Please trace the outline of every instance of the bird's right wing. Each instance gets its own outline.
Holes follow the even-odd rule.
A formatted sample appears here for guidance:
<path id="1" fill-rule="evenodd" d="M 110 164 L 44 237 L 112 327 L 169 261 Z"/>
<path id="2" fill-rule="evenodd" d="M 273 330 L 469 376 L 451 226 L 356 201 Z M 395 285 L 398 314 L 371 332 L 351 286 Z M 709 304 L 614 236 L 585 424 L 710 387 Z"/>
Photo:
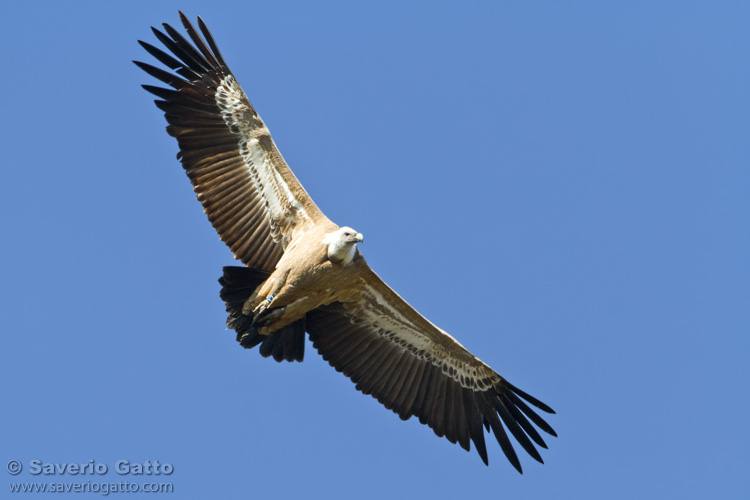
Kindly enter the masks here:
<path id="1" fill-rule="evenodd" d="M 159 41 L 167 48 L 171 55 L 145 42 L 139 42 L 149 53 L 174 73 L 140 62 L 134 62 L 146 72 L 168 85 L 171 89 L 144 85 L 145 89 L 161 98 L 154 103 L 164 111 L 169 125 L 166 131 L 177 139 L 180 150 L 179 157 L 212 225 L 237 258 L 250 267 L 272 271 L 297 228 L 306 224 L 327 220 L 303 188 L 283 159 L 263 122 L 252 106 L 224 61 L 210 33 L 199 17 L 198 24 L 203 38 L 181 12 L 180 17 L 192 44 L 168 24 L 163 25 L 166 34 L 152 28 Z"/>

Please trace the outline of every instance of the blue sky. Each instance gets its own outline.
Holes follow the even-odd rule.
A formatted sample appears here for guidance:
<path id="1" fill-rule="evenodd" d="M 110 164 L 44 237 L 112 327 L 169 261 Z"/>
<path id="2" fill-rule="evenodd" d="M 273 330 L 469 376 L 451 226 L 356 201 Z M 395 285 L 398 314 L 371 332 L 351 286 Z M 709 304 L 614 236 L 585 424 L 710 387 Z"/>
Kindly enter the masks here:
<path id="1" fill-rule="evenodd" d="M 0 20 L 3 63 L 3 240 L 0 270 L 2 313 L 0 459 L 19 460 L 26 470 L 4 481 L 89 481 L 92 476 L 34 476 L 27 470 L 31 460 L 59 463 L 168 461 L 176 498 L 406 498 L 677 498 L 747 498 L 750 324 L 750 97 L 749 6 L 741 2 L 377 2 L 164 2 L 21 3 Z M 208 224 L 176 159 L 177 143 L 164 132 L 165 120 L 139 85 L 153 81 L 129 61 L 150 59 L 135 40 L 155 41 L 148 26 L 178 22 L 177 9 L 206 20 L 230 66 L 270 129 L 282 153 L 314 200 L 333 221 L 365 233 L 363 252 L 371 266 L 412 305 L 515 384 L 557 410 L 549 420 L 559 435 L 544 452 L 545 466 L 523 456 L 524 476 L 518 475 L 489 441 L 490 467 L 413 420 L 404 423 L 328 366 L 309 345 L 304 364 L 280 364 L 240 348 L 226 327 L 216 279 L 233 258 Z M 112 471 L 93 480 L 121 480 Z"/>

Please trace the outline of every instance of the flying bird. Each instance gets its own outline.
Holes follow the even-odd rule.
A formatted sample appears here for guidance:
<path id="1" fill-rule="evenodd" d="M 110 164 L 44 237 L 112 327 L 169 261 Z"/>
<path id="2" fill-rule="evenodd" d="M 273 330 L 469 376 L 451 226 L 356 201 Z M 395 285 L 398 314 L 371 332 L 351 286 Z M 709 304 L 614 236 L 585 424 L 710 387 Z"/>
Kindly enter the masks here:
<path id="1" fill-rule="evenodd" d="M 555 431 L 532 407 L 547 413 L 555 413 L 550 407 L 508 382 L 449 335 L 418 313 L 369 268 L 357 245 L 363 241 L 362 234 L 349 227 L 339 227 L 327 218 L 314 203 L 281 156 L 269 132 L 228 67 L 204 22 L 198 17 L 199 33 L 181 11 L 179 15 L 189 40 L 168 24 L 152 31 L 168 52 L 140 40 L 141 46 L 170 71 L 134 60 L 142 70 L 170 87 L 142 86 L 157 97 L 156 106 L 165 113 L 168 134 L 178 139 L 178 155 L 211 224 L 243 266 L 224 267 L 219 283 L 228 314 L 227 326 L 236 332 L 238 342 L 247 349 L 259 346 L 260 355 L 280 361 L 303 361 L 306 331 L 314 347 L 330 365 L 352 380 L 360 392 L 371 395 L 405 421 L 414 415 L 437 434 L 469 451 L 472 443 L 485 464 L 489 464 L 484 431 L 494 435 L 506 457 L 520 473 L 523 469 L 507 433 L 533 458 L 544 463 L 536 447 L 548 448 L 536 427 L 555 437 Z"/>

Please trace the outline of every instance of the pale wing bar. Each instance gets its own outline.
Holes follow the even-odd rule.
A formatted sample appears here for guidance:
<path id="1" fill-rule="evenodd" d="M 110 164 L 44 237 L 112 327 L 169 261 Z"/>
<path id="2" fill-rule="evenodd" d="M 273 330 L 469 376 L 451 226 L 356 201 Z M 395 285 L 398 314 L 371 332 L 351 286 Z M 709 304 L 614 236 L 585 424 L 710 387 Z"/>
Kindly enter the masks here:
<path id="1" fill-rule="evenodd" d="M 163 24 L 166 34 L 152 27 L 155 36 L 170 51 L 171 55 L 145 42 L 139 42 L 149 53 L 174 73 L 141 62 L 133 61 L 141 68 L 173 89 L 144 85 L 145 89 L 161 99 L 154 102 L 163 111 L 169 124 L 166 131 L 177 139 L 180 149 L 179 157 L 212 225 L 237 258 L 250 267 L 273 270 L 291 236 L 291 230 L 299 223 L 318 215 L 317 209 L 286 165 L 277 150 L 265 126 L 233 77 L 203 21 L 198 17 L 198 24 L 205 41 L 181 12 L 180 17 L 194 46 L 169 25 Z"/>
<path id="2" fill-rule="evenodd" d="M 456 345 L 447 350 L 427 338 L 419 332 L 409 331 L 406 320 L 400 328 L 387 321 L 375 321 L 370 313 L 350 309 L 338 302 L 307 313 L 307 329 L 314 346 L 331 366 L 351 379 L 359 391 L 370 394 L 405 421 L 413 415 L 433 429 L 436 435 L 443 437 L 469 451 L 471 440 L 484 463 L 488 463 L 483 427 L 494 434 L 508 460 L 521 473 L 522 467 L 507 433 L 506 428 L 531 457 L 543 464 L 542 459 L 534 444 L 547 449 L 546 444 L 532 423 L 548 434 L 556 436 L 555 431 L 528 404 L 548 413 L 555 413 L 550 407 L 513 386 L 472 355 L 450 337 L 444 336 Z"/>

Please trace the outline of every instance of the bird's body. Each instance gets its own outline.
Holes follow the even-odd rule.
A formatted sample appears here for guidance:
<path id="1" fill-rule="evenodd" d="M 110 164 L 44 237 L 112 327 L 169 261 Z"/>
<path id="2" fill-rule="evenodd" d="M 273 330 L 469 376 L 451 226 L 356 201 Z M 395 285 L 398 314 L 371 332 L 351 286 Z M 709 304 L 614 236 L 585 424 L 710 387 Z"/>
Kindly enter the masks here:
<path id="1" fill-rule="evenodd" d="M 243 313 L 248 314 L 259 309 L 280 311 L 278 318 L 258 329 L 260 333 L 265 335 L 273 333 L 295 321 L 304 318 L 307 312 L 334 302 L 350 303 L 357 302 L 361 296 L 362 273 L 367 266 L 363 258 L 352 244 L 346 252 L 353 254 L 351 259 L 330 259 L 329 254 L 330 243 L 326 243 L 327 237 L 334 235 L 341 229 L 332 224 L 302 229 L 291 241 L 273 273 L 257 289 L 248 299 L 243 307 Z"/>
<path id="2" fill-rule="evenodd" d="M 248 349 L 258 346 L 261 354 L 279 361 L 303 361 L 304 335 L 308 333 L 313 345 L 334 368 L 350 378 L 363 393 L 370 394 L 405 420 L 414 415 L 440 435 L 469 451 L 472 441 L 483 462 L 488 462 L 483 430 L 493 433 L 508 459 L 521 472 L 521 465 L 505 430 L 537 461 L 543 462 L 535 446 L 547 447 L 534 425 L 554 437 L 555 432 L 529 405 L 553 414 L 550 407 L 515 387 L 446 333 L 427 320 L 390 288 L 368 266 L 357 247 L 363 236 L 350 228 L 336 226 L 316 206 L 282 158 L 267 129 L 225 63 L 213 39 L 200 18 L 198 22 L 203 38 L 180 12 L 181 19 L 192 44 L 169 25 L 163 25 L 167 35 L 154 29 L 155 34 L 173 56 L 143 41 L 141 45 L 172 72 L 137 61 L 138 66 L 172 88 L 143 86 L 159 98 L 155 104 L 165 112 L 168 133 L 178 140 L 181 162 L 209 219 L 223 241 L 246 267 L 226 267 L 221 278 L 221 295 L 228 312 L 227 326 L 236 332 L 239 343 Z"/>

